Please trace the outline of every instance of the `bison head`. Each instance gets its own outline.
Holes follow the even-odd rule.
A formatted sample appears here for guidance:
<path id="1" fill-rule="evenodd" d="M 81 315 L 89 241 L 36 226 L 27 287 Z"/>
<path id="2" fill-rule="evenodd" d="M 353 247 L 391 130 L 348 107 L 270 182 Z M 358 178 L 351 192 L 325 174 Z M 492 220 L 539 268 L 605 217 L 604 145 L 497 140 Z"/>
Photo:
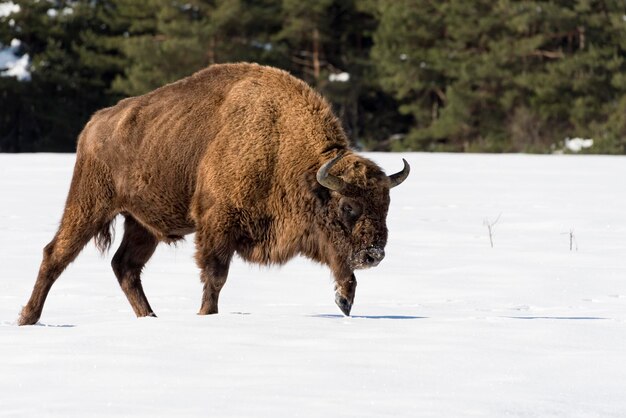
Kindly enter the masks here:
<path id="1" fill-rule="evenodd" d="M 385 254 L 384 250 L 387 240 L 386 218 L 390 201 L 389 190 L 403 182 L 408 176 L 410 168 L 405 159 L 403 170 L 390 176 L 385 175 L 375 163 L 353 154 L 344 157 L 345 153 L 341 153 L 319 168 L 316 177 L 318 183 L 330 191 L 326 207 L 328 211 L 327 223 L 331 232 L 330 241 L 340 255 L 340 263 L 352 270 L 373 267 L 381 262 Z M 331 170 L 341 174 L 331 175 Z"/>

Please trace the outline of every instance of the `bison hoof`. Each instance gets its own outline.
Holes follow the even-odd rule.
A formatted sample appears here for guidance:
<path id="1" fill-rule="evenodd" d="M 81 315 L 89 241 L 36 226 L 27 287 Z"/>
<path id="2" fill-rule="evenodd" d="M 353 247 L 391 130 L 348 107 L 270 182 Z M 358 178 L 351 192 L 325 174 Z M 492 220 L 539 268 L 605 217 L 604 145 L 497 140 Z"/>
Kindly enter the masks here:
<path id="1" fill-rule="evenodd" d="M 34 320 L 21 318 L 18 318 L 17 325 L 20 326 L 24 326 L 33 325 L 37 324 L 38 320 Z"/>
<path id="2" fill-rule="evenodd" d="M 199 315 L 203 316 L 206 315 L 213 315 L 218 313 L 218 311 L 216 310 L 202 310 L 202 309 L 196 314 Z"/>
<path id="3" fill-rule="evenodd" d="M 29 312 L 24 309 L 20 314 L 16 323 L 20 326 L 30 325 L 34 325 L 38 322 L 39 318 L 39 315 L 33 314 Z"/>
<path id="4" fill-rule="evenodd" d="M 335 300 L 335 302 L 345 316 L 350 316 L 351 306 L 352 308 L 352 303 L 338 293 L 336 293 Z"/>

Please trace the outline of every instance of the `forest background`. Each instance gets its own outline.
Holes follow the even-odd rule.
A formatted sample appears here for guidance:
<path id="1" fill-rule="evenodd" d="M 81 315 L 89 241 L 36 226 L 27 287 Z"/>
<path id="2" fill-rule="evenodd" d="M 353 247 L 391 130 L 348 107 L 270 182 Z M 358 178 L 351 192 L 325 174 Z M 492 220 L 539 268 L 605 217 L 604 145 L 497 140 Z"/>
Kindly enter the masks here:
<path id="1" fill-rule="evenodd" d="M 312 85 L 331 102 L 354 146 L 366 150 L 386 150 L 561 153 L 570 138 L 593 138 L 593 145 L 581 152 L 626 154 L 626 1 L 575 0 L 527 1 L 501 0 L 192 0 L 16 0 L 0 3 L 0 54 L 5 54 L 0 66 L 0 152 L 74 151 L 77 135 L 93 112 L 128 96 L 139 95 L 214 63 L 251 61 L 283 68 Z M 16 60 L 26 64 L 22 73 L 15 73 Z"/>

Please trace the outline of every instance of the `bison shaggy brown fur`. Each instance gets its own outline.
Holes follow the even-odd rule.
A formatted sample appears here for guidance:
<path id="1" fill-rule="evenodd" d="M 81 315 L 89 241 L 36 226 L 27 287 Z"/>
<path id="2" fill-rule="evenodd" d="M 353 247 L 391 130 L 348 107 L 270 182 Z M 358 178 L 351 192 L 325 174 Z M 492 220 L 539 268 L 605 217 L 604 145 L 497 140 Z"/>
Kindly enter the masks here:
<path id="1" fill-rule="evenodd" d="M 387 238 L 386 217 L 389 204 L 389 189 L 405 180 L 409 169 L 387 177 L 375 163 L 349 151 L 347 137 L 326 101 L 305 83 L 278 69 L 252 64 L 242 63 L 215 65 L 142 96 L 125 99 L 114 106 L 96 112 L 79 136 L 74 172 L 61 223 L 52 241 L 46 246 L 33 292 L 18 321 L 21 326 L 38 322 L 48 293 L 55 280 L 92 237 L 102 251 L 111 244 L 110 225 L 119 213 L 125 217 L 123 241 L 112 259 L 113 271 L 137 316 L 155 316 L 141 285 L 140 274 L 159 242 L 171 243 L 195 231 L 196 259 L 204 286 L 200 314 L 218 313 L 218 295 L 226 279 L 232 256 L 236 253 L 249 262 L 278 265 L 299 254 L 329 266 L 335 276 L 337 305 L 348 316 L 354 299 L 356 283 L 354 269 L 374 266 L 382 259 Z"/>

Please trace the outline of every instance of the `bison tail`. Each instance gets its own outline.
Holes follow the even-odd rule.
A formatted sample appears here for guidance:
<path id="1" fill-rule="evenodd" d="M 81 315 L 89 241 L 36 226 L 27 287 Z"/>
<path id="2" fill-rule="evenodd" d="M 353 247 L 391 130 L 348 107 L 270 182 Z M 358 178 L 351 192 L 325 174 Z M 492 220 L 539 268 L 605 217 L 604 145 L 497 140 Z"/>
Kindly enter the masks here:
<path id="1" fill-rule="evenodd" d="M 115 219 L 111 219 L 103 224 L 96 233 L 94 237 L 94 242 L 97 249 L 104 255 L 110 248 L 114 237 L 113 228 Z"/>

